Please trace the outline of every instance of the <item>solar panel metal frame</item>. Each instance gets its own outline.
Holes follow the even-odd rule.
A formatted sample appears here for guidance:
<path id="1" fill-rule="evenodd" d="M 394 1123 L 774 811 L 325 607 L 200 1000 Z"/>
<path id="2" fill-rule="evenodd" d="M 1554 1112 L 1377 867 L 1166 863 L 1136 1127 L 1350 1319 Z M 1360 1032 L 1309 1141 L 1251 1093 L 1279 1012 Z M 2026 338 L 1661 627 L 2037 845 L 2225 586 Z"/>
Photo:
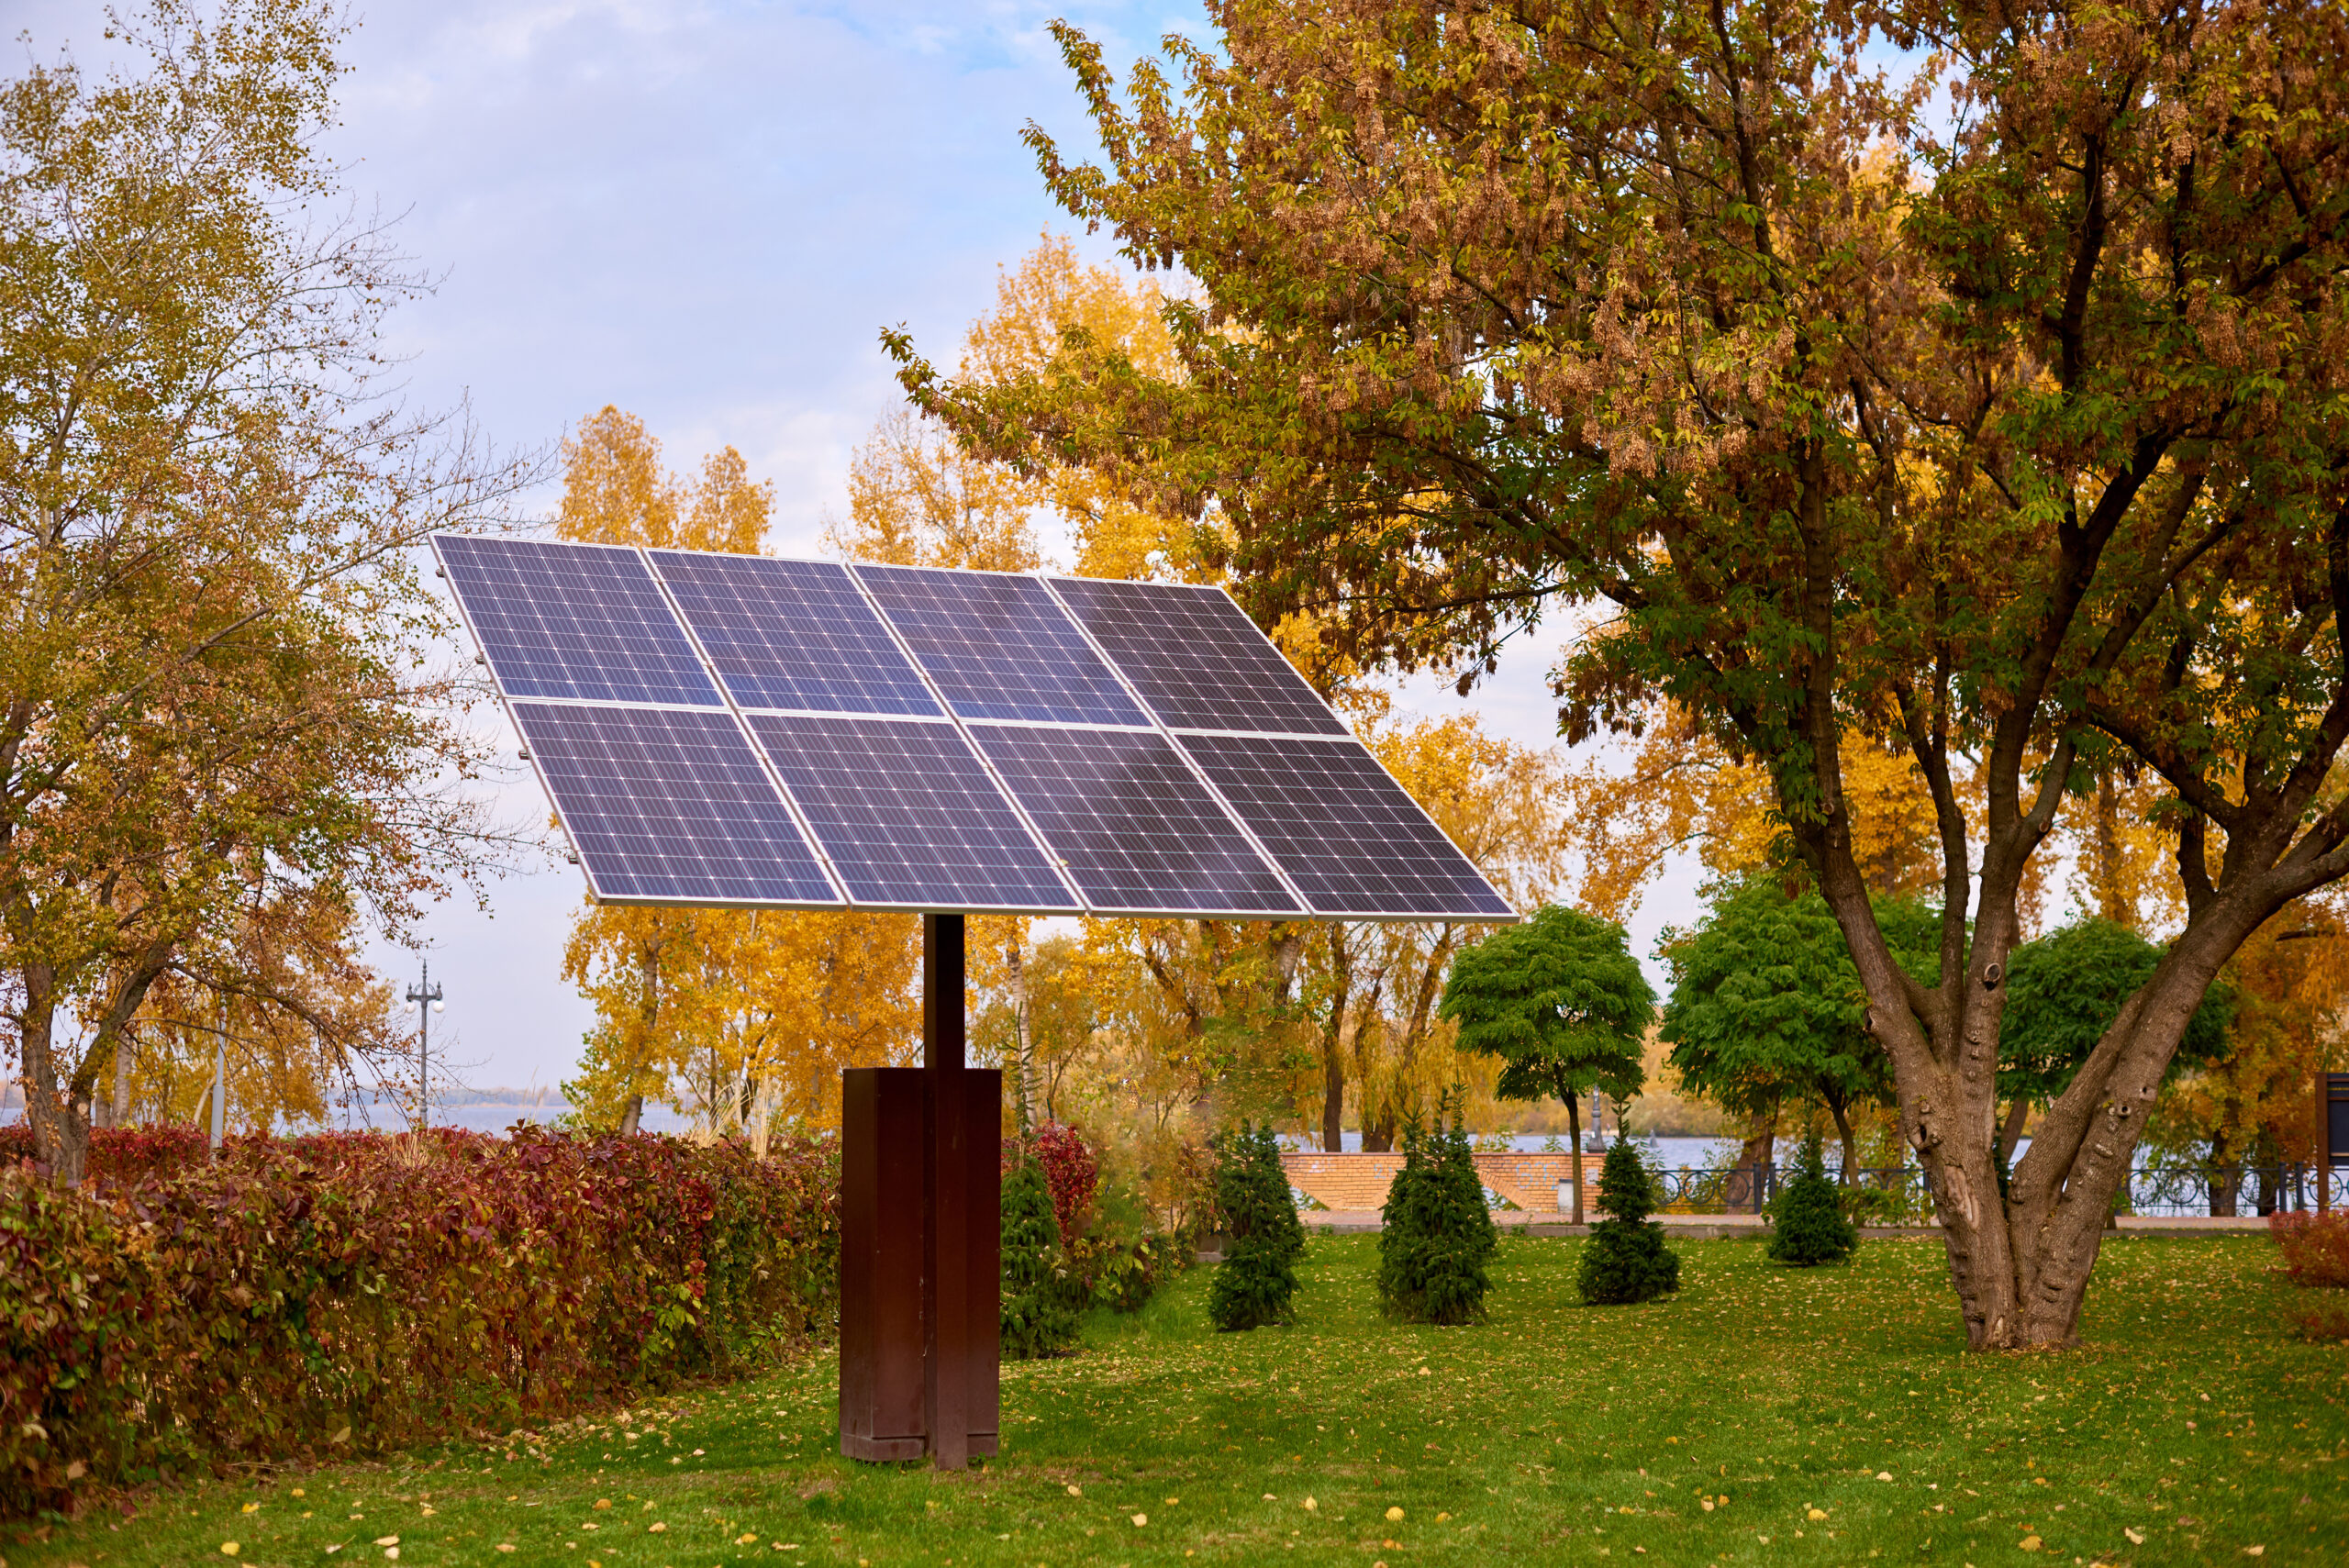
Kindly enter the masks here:
<path id="1" fill-rule="evenodd" d="M 1519 916 L 1464 915 L 1456 910 L 1333 913 L 1318 910 L 1181 740 L 1183 735 L 1248 736 L 1356 748 L 1383 773 L 1386 770 L 1325 702 L 1320 703 L 1342 733 L 1217 729 L 1170 726 L 1054 588 L 1055 574 L 1041 573 L 988 573 L 1036 582 L 1075 635 L 1097 658 L 1147 721 L 1144 725 L 999 718 L 970 719 L 960 714 L 852 562 L 846 573 L 920 678 L 944 717 L 987 775 L 1072 897 L 1066 906 L 956 905 L 965 912 L 1038 915 L 1085 913 L 1112 917 L 1280 919 L 1358 923 L 1508 923 Z M 1297 905 L 1293 912 L 1185 906 L 1097 906 L 1086 898 L 1069 868 L 969 729 L 974 726 L 1159 734 Z M 481 660 L 513 725 L 512 701 L 596 708 L 669 708 L 707 714 L 724 711 L 748 746 L 838 897 L 820 902 L 713 898 L 685 900 L 607 895 L 598 887 L 584 857 L 573 853 L 596 902 L 639 906 L 724 907 L 930 912 L 941 906 L 922 903 L 861 902 L 850 896 L 845 880 L 745 716 L 750 711 L 811 717 L 854 717 L 936 724 L 936 717 L 774 708 L 746 709 L 737 699 L 674 598 L 651 551 L 634 547 L 578 547 L 627 549 L 637 554 L 658 588 L 676 628 L 693 649 L 723 708 L 699 705 L 511 695 L 506 691 L 493 663 Z M 1432 830 L 1507 906 L 1507 901 L 1417 801 L 1410 801 Z M 485 655 L 486 646 L 452 577 L 450 595 L 468 633 Z M 1276 659 L 1287 660 L 1225 589 L 1217 588 Z M 532 770 L 551 806 L 556 796 L 538 759 L 530 757 Z M 448 576 L 436 534 L 431 537 L 437 563 Z"/>

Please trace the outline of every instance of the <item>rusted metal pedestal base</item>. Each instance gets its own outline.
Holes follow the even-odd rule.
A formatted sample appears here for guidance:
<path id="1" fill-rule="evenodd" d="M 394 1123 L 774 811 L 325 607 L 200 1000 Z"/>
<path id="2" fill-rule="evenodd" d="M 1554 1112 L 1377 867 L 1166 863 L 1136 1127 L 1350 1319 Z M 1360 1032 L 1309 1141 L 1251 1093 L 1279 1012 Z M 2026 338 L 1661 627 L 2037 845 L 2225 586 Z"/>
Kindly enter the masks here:
<path id="1" fill-rule="evenodd" d="M 932 1456 L 940 1469 L 962 1468 L 970 1455 L 996 1453 L 999 1407 L 999 1224 L 1000 1073 L 964 1067 L 963 916 L 924 916 L 925 1066 L 919 1069 L 854 1069 L 843 1073 L 840 1417 L 841 1452 L 856 1460 L 886 1461 Z"/>

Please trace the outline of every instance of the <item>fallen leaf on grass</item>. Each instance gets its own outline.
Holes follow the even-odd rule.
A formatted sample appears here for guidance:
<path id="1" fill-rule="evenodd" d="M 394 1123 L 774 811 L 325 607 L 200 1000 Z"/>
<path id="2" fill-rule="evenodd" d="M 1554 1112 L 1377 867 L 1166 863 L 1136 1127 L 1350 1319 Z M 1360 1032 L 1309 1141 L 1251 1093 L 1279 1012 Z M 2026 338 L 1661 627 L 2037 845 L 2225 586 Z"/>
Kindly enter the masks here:
<path id="1" fill-rule="evenodd" d="M 508 1542 L 499 1542 L 495 1548 L 498 1551 L 509 1553 L 516 1551 L 518 1548 L 515 1544 Z"/>
<path id="2" fill-rule="evenodd" d="M 1398 1522 L 1405 1518 L 1405 1510 L 1399 1506 L 1390 1506 L 1386 1511 L 1385 1518 L 1390 1522 Z"/>
<path id="3" fill-rule="evenodd" d="M 400 1537 L 395 1534 L 376 1539 L 373 1543 L 380 1547 L 388 1547 L 396 1546 L 399 1542 Z"/>
<path id="4" fill-rule="evenodd" d="M 1131 1516 L 1131 1522 L 1135 1528 L 1145 1528 L 1148 1523 L 1148 1516 L 1144 1513 L 1137 1513 Z"/>
<path id="5" fill-rule="evenodd" d="M 2124 1529 L 2124 1536 L 2133 1545 L 2143 1545 L 2146 1538 L 2143 1534 L 2132 1529 Z"/>
<path id="6" fill-rule="evenodd" d="M 229 1556 L 237 1556 L 240 1550 L 239 1543 L 233 1540 L 222 1542 L 219 1549 L 222 1554 Z"/>
<path id="7" fill-rule="evenodd" d="M 2028 1552 L 2034 1552 L 2040 1551 L 2043 1543 L 2038 1535 L 2032 1534 L 2025 1537 L 2019 1544 L 2019 1549 Z"/>
<path id="8" fill-rule="evenodd" d="M 655 1521 L 647 1527 L 650 1533 L 658 1533 L 666 1532 L 667 1527 L 664 1521 Z"/>

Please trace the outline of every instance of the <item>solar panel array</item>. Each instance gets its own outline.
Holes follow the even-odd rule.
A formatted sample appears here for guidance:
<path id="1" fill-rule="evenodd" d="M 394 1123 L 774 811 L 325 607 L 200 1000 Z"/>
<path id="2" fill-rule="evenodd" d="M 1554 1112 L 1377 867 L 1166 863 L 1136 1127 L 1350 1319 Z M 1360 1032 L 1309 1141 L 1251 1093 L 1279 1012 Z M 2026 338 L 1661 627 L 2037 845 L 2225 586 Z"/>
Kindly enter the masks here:
<path id="1" fill-rule="evenodd" d="M 1252 917 L 1509 920 L 1509 907 L 1228 595 L 1215 588 L 436 536 L 444 572 L 597 897 L 607 902 Z"/>

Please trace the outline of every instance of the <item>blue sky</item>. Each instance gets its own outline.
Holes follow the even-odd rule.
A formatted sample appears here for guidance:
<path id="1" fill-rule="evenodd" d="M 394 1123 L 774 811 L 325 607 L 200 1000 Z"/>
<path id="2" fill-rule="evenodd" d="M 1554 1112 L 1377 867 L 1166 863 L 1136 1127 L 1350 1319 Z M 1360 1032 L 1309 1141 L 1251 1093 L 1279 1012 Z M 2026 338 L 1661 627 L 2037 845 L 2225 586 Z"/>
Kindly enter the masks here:
<path id="1" fill-rule="evenodd" d="M 1090 4 L 663 4 L 651 0 L 410 0 L 355 11 L 340 124 L 330 143 L 355 196 L 399 215 L 401 242 L 440 283 L 392 317 L 392 347 L 409 357 L 408 396 L 429 407 L 468 399 L 484 431 L 504 446 L 548 447 L 582 417 L 609 401 L 643 417 L 679 469 L 729 442 L 777 490 L 775 550 L 813 554 L 823 517 L 844 510 L 849 452 L 896 400 L 877 331 L 903 321 L 934 353 L 952 356 L 964 324 L 992 301 L 995 272 L 1063 222 L 1018 133 L 1032 118 L 1073 149 L 1093 144 L 1046 21 L 1065 15 L 1100 41 L 1119 71 L 1170 31 L 1202 32 L 1199 12 L 1185 6 Z M 420 930 L 450 1004 L 435 1032 L 476 1084 L 551 1084 L 571 1071 L 591 1013 L 558 974 L 562 936 L 582 893 L 575 870 L 550 866 L 491 884 L 487 913 L 460 898 L 435 907 Z M 1541 680 L 1553 650 L 1527 647 L 1475 700 L 1494 729 L 1539 745 L 1551 728 Z M 102 7 L 22 0 L 10 12 L 43 59 L 63 42 L 98 59 Z M 1447 688 L 1419 683 L 1411 699 L 1432 713 L 1459 706 Z M 1687 915 L 1670 896 L 1654 900 L 1637 940 L 1645 948 L 1657 918 Z M 509 812 L 543 816 L 535 784 L 507 794 Z M 413 974 L 414 958 L 386 951 L 384 962 Z"/>

